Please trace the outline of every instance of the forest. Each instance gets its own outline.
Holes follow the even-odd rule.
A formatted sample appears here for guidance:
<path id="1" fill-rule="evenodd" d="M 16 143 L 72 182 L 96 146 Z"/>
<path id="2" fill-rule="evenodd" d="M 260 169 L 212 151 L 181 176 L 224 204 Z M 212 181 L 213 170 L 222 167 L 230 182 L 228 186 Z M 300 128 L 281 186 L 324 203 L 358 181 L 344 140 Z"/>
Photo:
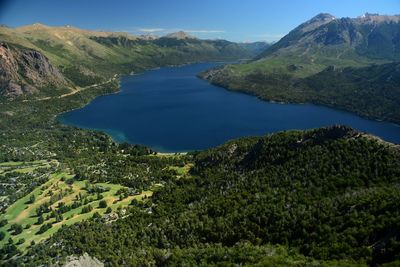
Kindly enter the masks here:
<path id="1" fill-rule="evenodd" d="M 273 264 L 277 266 L 290 266 L 298 262 L 302 265 L 351 266 L 378 265 L 387 263 L 398 264 L 400 257 L 399 214 L 398 204 L 400 197 L 398 184 L 400 175 L 399 148 L 374 137 L 361 134 L 343 125 L 306 131 L 290 131 L 257 138 L 247 138 L 234 140 L 214 149 L 192 153 L 186 156 L 194 165 L 186 178 L 166 181 L 162 190 L 156 191 L 152 197 L 143 202 L 131 202 L 128 216 L 111 224 L 107 224 L 96 218 L 63 228 L 46 241 L 32 247 L 25 256 L 18 259 L 18 263 L 30 265 L 60 261 L 68 255 L 86 252 L 110 265 L 156 265 L 160 266 L 189 265 Z M 262 251 L 269 251 L 269 257 L 263 257 Z"/>

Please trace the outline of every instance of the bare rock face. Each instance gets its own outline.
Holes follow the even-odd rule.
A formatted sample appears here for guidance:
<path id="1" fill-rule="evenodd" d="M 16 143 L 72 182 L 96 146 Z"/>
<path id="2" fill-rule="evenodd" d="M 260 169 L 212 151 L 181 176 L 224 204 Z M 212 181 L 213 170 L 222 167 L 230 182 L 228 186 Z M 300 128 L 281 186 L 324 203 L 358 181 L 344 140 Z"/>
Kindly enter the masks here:
<path id="1" fill-rule="evenodd" d="M 15 58 L 12 54 L 7 44 L 1 43 L 0 46 L 0 59 L 1 65 L 0 74 L 0 78 L 6 80 L 13 80 L 17 79 L 17 74 L 18 66 L 17 62 Z"/>
<path id="2" fill-rule="evenodd" d="M 23 94 L 24 92 L 21 86 L 15 83 L 11 82 L 9 82 L 7 86 L 7 84 L 5 85 L 7 88 L 7 95 L 10 96 L 18 96 Z"/>
<path id="3" fill-rule="evenodd" d="M 10 98 L 14 98 L 26 94 L 32 94 L 38 91 L 42 87 L 51 85 L 58 86 L 66 84 L 66 81 L 57 68 L 53 66 L 45 56 L 39 52 L 34 50 L 17 47 L 12 47 L 5 43 L 0 43 L 0 94 Z"/>
<path id="4" fill-rule="evenodd" d="M 46 57 L 37 51 L 33 50 L 26 50 L 22 55 L 23 62 L 22 63 L 26 74 L 26 78 L 32 81 L 40 80 L 41 78 L 45 78 L 62 80 L 63 78 L 59 71 L 53 66 L 50 63 Z"/>
<path id="5" fill-rule="evenodd" d="M 103 267 L 104 265 L 102 262 L 97 259 L 93 257 L 92 257 L 86 253 L 84 253 L 84 254 L 78 257 L 72 256 L 69 260 L 64 266 L 65 267 Z"/>

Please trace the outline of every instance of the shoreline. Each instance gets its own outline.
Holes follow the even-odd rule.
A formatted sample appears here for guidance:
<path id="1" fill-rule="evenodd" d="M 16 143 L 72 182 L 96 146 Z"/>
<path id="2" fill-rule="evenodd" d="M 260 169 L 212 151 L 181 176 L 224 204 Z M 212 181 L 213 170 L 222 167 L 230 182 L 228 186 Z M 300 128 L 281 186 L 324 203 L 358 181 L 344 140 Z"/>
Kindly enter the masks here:
<path id="1" fill-rule="evenodd" d="M 218 83 L 214 83 L 203 77 L 198 75 L 199 78 L 206 81 L 210 84 L 231 92 L 241 93 L 247 95 L 253 96 L 260 100 L 268 103 L 284 105 L 288 104 L 307 105 L 312 105 L 330 108 L 333 109 L 349 113 L 368 120 L 377 122 L 393 124 L 395 126 L 400 127 L 400 121 L 388 120 L 383 119 L 364 115 L 355 111 L 353 111 L 333 105 L 314 102 L 302 102 L 274 100 L 273 98 L 264 98 L 256 94 L 245 89 L 233 89 L 228 86 L 225 86 Z"/>
<path id="2" fill-rule="evenodd" d="M 82 108 L 89 104 L 98 97 L 120 93 L 122 90 L 121 83 L 121 79 L 125 76 L 130 76 L 139 75 L 145 73 L 146 71 L 157 70 L 161 68 L 177 68 L 182 67 L 193 64 L 210 63 L 214 62 L 196 62 L 194 63 L 185 63 L 180 65 L 159 67 L 149 69 L 142 72 L 126 74 L 119 74 L 118 79 L 118 85 L 113 92 L 105 93 L 92 96 L 94 97 L 90 101 L 84 104 L 69 110 L 64 111 L 58 114 L 54 115 L 57 123 L 65 126 L 92 131 L 100 132 L 108 136 L 113 142 L 121 144 L 126 142 L 132 145 L 142 145 L 161 155 L 172 155 L 186 153 L 191 151 L 166 151 L 163 149 L 152 148 L 151 146 L 138 143 L 134 141 L 131 142 L 128 138 L 118 138 L 119 133 L 117 131 L 114 135 L 112 128 L 111 130 L 78 126 L 62 122 L 59 117 L 66 113 Z M 234 93 L 241 93 L 245 95 L 253 96 L 263 102 L 268 103 L 282 105 L 312 105 L 344 112 L 362 118 L 372 121 L 382 123 L 388 123 L 392 124 L 396 127 L 400 127 L 398 124 L 388 121 L 381 121 L 372 119 L 347 110 L 328 105 L 317 104 L 310 102 L 311 103 L 285 102 L 265 99 L 258 96 L 254 94 L 249 93 L 244 90 L 239 90 L 231 89 L 226 87 L 211 83 L 208 81 L 210 84 L 215 85 L 220 88 Z M 359 130 L 370 135 L 375 136 L 380 139 L 386 142 L 394 144 L 398 144 L 398 142 L 391 141 L 387 141 L 383 139 L 379 136 L 375 134 L 370 133 L 365 130 Z M 121 132 L 121 136 L 126 134 Z M 349 126 L 353 128 L 355 126 Z M 345 125 L 344 123 L 341 124 Z M 195 75 L 197 77 L 199 76 Z"/>

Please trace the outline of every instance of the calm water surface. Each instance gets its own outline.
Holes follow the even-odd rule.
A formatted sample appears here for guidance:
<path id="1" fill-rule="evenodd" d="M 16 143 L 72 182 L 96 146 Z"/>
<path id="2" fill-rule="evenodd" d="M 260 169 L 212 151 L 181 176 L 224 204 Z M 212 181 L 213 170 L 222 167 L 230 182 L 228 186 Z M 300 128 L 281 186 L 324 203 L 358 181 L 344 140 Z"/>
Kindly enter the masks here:
<path id="1" fill-rule="evenodd" d="M 215 146 L 233 138 L 266 134 L 289 129 L 304 129 L 313 128 L 335 124 L 344 124 L 359 130 L 371 133 L 391 142 L 400 143 L 400 126 L 389 123 L 368 120 L 347 112 L 310 104 L 279 104 L 269 103 L 248 95 L 229 91 L 212 85 L 196 77 L 196 74 L 216 65 L 215 63 L 203 63 L 176 67 L 169 67 L 148 71 L 140 75 L 126 76 L 121 79 L 121 92 L 114 94 L 99 97 L 83 108 L 59 115 L 59 120 L 65 124 L 92 129 L 101 130 L 109 134 L 118 142 L 126 142 L 145 145 L 161 152 L 176 152 L 203 149 Z"/>

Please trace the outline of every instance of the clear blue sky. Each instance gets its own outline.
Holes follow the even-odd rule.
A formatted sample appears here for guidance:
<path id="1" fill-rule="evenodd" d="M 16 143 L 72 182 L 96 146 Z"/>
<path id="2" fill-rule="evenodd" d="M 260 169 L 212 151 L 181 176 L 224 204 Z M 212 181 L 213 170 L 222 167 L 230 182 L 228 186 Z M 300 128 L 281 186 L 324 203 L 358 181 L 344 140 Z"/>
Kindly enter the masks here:
<path id="1" fill-rule="evenodd" d="M 159 35 L 178 30 L 185 30 L 201 38 L 222 38 L 234 41 L 253 41 L 260 40 L 275 41 L 301 23 L 322 12 L 326 12 L 338 17 L 356 17 L 366 12 L 386 14 L 400 14 L 400 0 L 255 0 L 130 0 L 110 0 L 106 1 L 98 0 L 0 0 L 0 23 L 15 27 L 38 22 L 52 26 L 69 25 L 87 29 L 99 30 L 126 31 L 135 34 L 151 33 Z"/>

